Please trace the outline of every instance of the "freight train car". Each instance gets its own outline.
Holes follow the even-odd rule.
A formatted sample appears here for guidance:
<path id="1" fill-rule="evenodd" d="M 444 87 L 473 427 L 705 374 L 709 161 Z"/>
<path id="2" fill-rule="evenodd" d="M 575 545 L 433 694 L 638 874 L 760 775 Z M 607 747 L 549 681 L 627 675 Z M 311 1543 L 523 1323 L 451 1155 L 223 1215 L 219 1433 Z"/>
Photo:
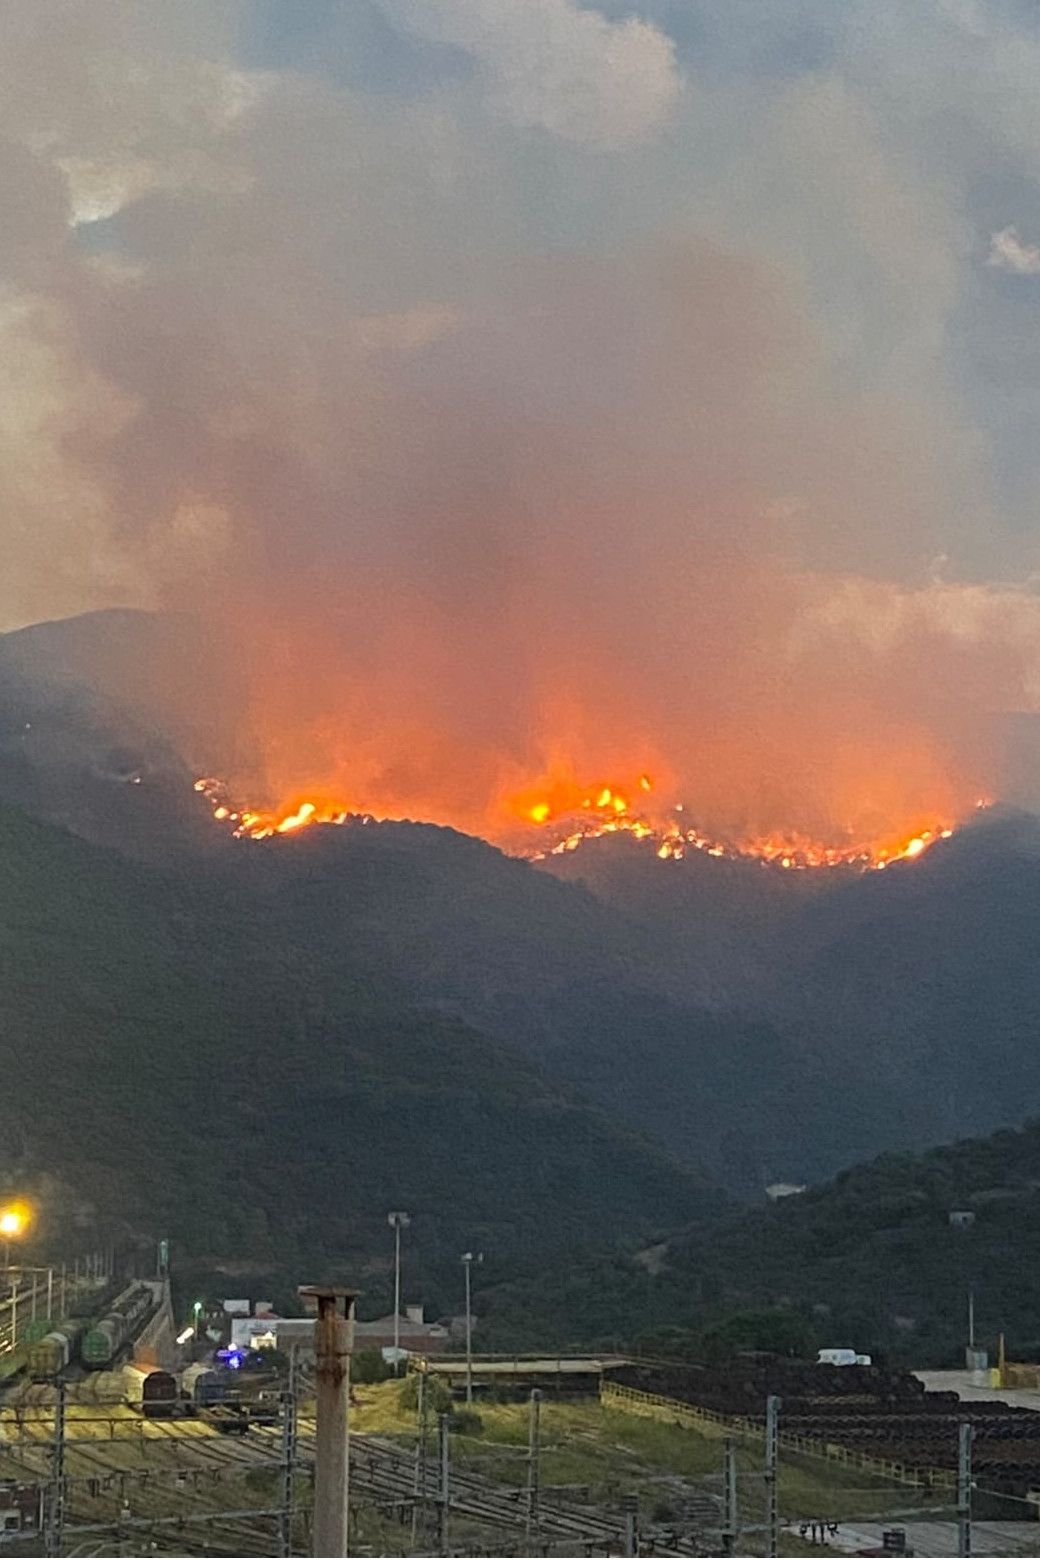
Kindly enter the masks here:
<path id="1" fill-rule="evenodd" d="M 93 1371 L 79 1383 L 76 1396 L 79 1402 L 100 1405 L 115 1405 L 125 1401 L 126 1387 L 122 1369 Z"/>
<path id="2" fill-rule="evenodd" d="M 126 1400 L 132 1407 L 140 1408 L 146 1418 L 168 1418 L 176 1414 L 180 1405 L 176 1378 L 168 1372 L 155 1368 L 126 1365 L 123 1371 L 123 1378 Z"/>
<path id="3" fill-rule="evenodd" d="M 180 1379 L 180 1391 L 185 1404 L 193 1408 L 206 1407 L 224 1401 L 228 1392 L 229 1372 L 218 1370 L 201 1361 L 187 1367 L 182 1373 Z"/>
<path id="4" fill-rule="evenodd" d="M 30 1344 L 27 1354 L 27 1364 L 30 1375 L 56 1377 L 64 1370 L 75 1356 L 77 1347 L 83 1332 L 83 1323 L 74 1321 L 65 1323 L 49 1332 L 43 1337 Z"/>
<path id="5" fill-rule="evenodd" d="M 68 1281 L 68 1300 L 67 1309 L 69 1317 L 86 1320 L 101 1315 L 114 1301 L 119 1292 L 119 1287 L 108 1281 L 88 1281 L 81 1279 L 75 1279 L 69 1274 Z"/>
<path id="6" fill-rule="evenodd" d="M 110 1366 L 124 1343 L 132 1339 L 156 1302 L 153 1291 L 147 1284 L 134 1283 L 121 1293 L 113 1304 L 112 1309 L 86 1332 L 83 1339 L 81 1353 L 83 1364 L 89 1369 L 102 1369 Z"/>

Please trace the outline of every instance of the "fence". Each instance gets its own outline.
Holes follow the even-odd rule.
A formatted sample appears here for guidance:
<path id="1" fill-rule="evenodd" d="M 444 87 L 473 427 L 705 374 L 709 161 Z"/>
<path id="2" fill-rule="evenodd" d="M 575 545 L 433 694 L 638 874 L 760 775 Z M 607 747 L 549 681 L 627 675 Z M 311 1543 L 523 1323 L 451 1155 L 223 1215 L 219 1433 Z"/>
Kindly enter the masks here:
<path id="1" fill-rule="evenodd" d="M 746 1417 L 728 1415 L 677 1400 L 603 1380 L 600 1394 L 601 1402 L 658 1419 L 688 1425 L 697 1429 L 761 1442 L 764 1434 L 763 1423 Z M 886 1481 L 927 1489 L 956 1487 L 956 1475 L 952 1470 L 912 1467 L 897 1461 L 883 1459 L 827 1441 L 780 1430 L 778 1440 L 784 1450 L 801 1455 L 840 1464 Z"/>

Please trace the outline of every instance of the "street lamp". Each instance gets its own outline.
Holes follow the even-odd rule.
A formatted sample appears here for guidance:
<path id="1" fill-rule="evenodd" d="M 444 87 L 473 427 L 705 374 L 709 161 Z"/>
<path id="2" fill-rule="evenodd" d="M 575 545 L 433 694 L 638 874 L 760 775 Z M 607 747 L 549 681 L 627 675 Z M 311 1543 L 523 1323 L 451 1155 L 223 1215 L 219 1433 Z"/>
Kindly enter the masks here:
<path id="1" fill-rule="evenodd" d="M 0 1237 L 4 1239 L 5 1257 L 5 1266 L 10 1268 L 10 1249 L 12 1239 L 21 1238 L 30 1223 L 30 1212 L 24 1205 L 14 1204 L 0 1210 Z"/>
<path id="2" fill-rule="evenodd" d="M 410 1226 L 410 1217 L 407 1212 L 393 1211 L 388 1214 L 388 1224 L 394 1229 L 395 1243 L 394 1323 L 394 1371 L 395 1377 L 399 1372 L 400 1342 L 400 1290 L 401 1268 L 401 1229 Z"/>
<path id="3" fill-rule="evenodd" d="M 474 1262 L 483 1263 L 483 1253 L 465 1252 L 461 1257 L 461 1261 L 464 1266 L 465 1277 L 466 1369 L 466 1404 L 471 1406 L 473 1399 L 472 1364 L 472 1318 L 471 1295 L 471 1267 Z"/>
<path id="4" fill-rule="evenodd" d="M 31 1215 L 30 1210 L 25 1204 L 15 1203 L 0 1210 L 0 1237 L 4 1239 L 5 1265 L 11 1284 L 10 1311 L 10 1343 L 13 1348 L 17 1343 L 17 1309 L 18 1295 L 17 1286 L 18 1280 L 17 1273 L 11 1276 L 11 1241 L 21 1237 L 28 1227 Z"/>
<path id="5" fill-rule="evenodd" d="M 199 1320 L 203 1307 L 202 1301 L 196 1300 L 193 1305 L 193 1338 L 197 1343 L 199 1332 Z"/>

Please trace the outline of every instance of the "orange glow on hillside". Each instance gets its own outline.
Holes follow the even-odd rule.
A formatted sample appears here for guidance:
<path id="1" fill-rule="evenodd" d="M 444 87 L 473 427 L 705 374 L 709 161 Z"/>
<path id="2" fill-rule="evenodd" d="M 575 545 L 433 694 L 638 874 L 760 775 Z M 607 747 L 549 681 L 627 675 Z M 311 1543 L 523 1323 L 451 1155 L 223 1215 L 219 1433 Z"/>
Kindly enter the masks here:
<path id="1" fill-rule="evenodd" d="M 897 861 L 918 858 L 939 840 L 949 838 L 960 820 L 944 816 L 921 817 L 875 837 L 820 840 L 799 831 L 752 834 L 731 839 L 702 830 L 687 817 L 682 804 L 655 806 L 653 778 L 643 772 L 627 784 L 616 781 L 583 787 L 561 774 L 539 787 L 525 788 L 504 798 L 505 819 L 495 839 L 508 853 L 535 860 L 574 851 L 590 840 L 620 833 L 649 844 L 661 860 L 680 860 L 694 851 L 725 860 L 751 860 L 790 871 L 829 868 L 879 871 Z M 239 838 L 263 840 L 314 826 L 372 821 L 373 815 L 337 801 L 295 797 L 274 808 L 235 807 L 220 781 L 200 778 L 194 788 L 208 800 L 214 818 Z M 987 798 L 976 802 L 977 807 L 989 806 Z"/>

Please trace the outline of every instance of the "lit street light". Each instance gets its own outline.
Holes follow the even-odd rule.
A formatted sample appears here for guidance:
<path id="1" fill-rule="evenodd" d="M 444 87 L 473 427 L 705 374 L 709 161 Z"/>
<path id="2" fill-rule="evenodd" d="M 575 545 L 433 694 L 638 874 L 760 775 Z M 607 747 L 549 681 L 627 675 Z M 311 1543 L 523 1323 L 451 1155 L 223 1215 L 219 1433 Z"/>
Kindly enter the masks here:
<path id="1" fill-rule="evenodd" d="M 5 1250 L 5 1266 L 10 1268 L 10 1253 L 11 1241 L 22 1236 L 27 1228 L 30 1221 L 29 1210 L 20 1204 L 14 1204 L 0 1210 L 0 1237 L 3 1237 Z"/>
<path id="2" fill-rule="evenodd" d="M 199 1332 L 199 1319 L 203 1308 L 203 1304 L 200 1300 L 196 1300 L 193 1305 L 193 1337 L 197 1343 Z"/>
<path id="3" fill-rule="evenodd" d="M 11 1316 L 11 1335 L 10 1340 L 12 1348 L 17 1345 L 17 1272 L 11 1279 L 11 1241 L 21 1237 L 28 1227 L 31 1215 L 28 1207 L 21 1203 L 16 1203 L 0 1210 L 0 1235 L 4 1239 L 5 1265 L 11 1284 L 10 1312 Z"/>
<path id="4" fill-rule="evenodd" d="M 400 1344 L 400 1299 L 401 1277 L 401 1229 L 409 1227 L 410 1217 L 407 1212 L 393 1211 L 388 1214 L 388 1224 L 394 1229 L 395 1241 L 394 1323 L 394 1371 L 395 1377 L 399 1372 Z"/>
<path id="5" fill-rule="evenodd" d="M 472 1364 L 472 1318 L 471 1295 L 471 1267 L 474 1262 L 483 1263 L 483 1253 L 465 1252 L 461 1258 L 465 1272 L 466 1374 L 466 1403 L 471 1406 L 473 1399 Z"/>

